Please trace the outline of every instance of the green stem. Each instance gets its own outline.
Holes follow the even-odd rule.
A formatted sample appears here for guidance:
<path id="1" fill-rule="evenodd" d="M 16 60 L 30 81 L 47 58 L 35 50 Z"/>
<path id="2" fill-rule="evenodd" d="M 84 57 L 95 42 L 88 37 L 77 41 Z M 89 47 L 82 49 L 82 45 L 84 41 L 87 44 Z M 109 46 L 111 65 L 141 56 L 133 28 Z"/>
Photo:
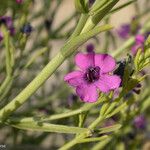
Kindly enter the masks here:
<path id="1" fill-rule="evenodd" d="M 6 87 L 3 93 L 2 94 L 1 96 L 0 94 L 0 101 L 1 101 L 5 98 L 8 93 L 8 91 L 9 93 L 13 83 L 13 79 L 10 79 L 8 82 Z M 6 100 L 4 103 L 5 106 L 6 102 Z"/>
<path id="2" fill-rule="evenodd" d="M 114 57 L 115 57 L 119 56 L 123 51 L 124 53 L 124 50 L 126 50 L 131 46 L 133 45 L 135 41 L 135 37 L 132 37 L 126 41 L 122 46 L 114 51 L 111 55 Z"/>
<path id="3" fill-rule="evenodd" d="M 79 24 L 78 22 L 77 26 L 74 31 L 72 35 L 71 34 L 71 38 L 78 36 L 81 32 L 81 31 L 85 24 L 89 16 L 87 15 L 89 14 L 82 14 L 79 20 Z"/>
<path id="4" fill-rule="evenodd" d="M 10 76 L 6 76 L 5 80 L 3 82 L 0 87 L 0 95 L 3 94 L 4 91 L 8 84 L 11 80 L 11 77 Z"/>
<path id="5" fill-rule="evenodd" d="M 94 3 L 100 6 L 98 6 L 98 7 L 102 6 L 101 7 L 101 8 L 98 9 L 99 10 L 96 12 L 90 12 L 91 13 L 92 13 L 90 17 L 88 19 L 83 29 L 82 29 L 81 33 L 83 33 L 95 27 L 103 18 L 104 17 L 107 15 L 116 4 L 116 2 L 117 4 L 119 0 L 112 0 L 108 1 L 104 0 L 104 2 L 98 1 Z M 95 8 L 97 9 L 97 7 L 97 6 L 94 6 L 93 7 L 94 10 L 93 11 L 95 10 Z"/>
<path id="6" fill-rule="evenodd" d="M 12 79 L 12 71 L 13 71 L 12 67 L 13 63 L 12 65 L 13 61 L 13 56 L 12 56 L 13 54 L 11 50 L 10 44 L 9 31 L 8 32 L 4 26 L 2 26 L 2 30 L 4 34 L 4 43 L 6 48 L 5 51 L 5 55 L 6 59 L 5 57 L 6 71 L 6 77 L 2 84 L 1 83 L 0 90 L 0 95 L 2 95 L 5 90 L 5 87 L 6 89 L 9 83 Z"/>
<path id="7" fill-rule="evenodd" d="M 107 134 L 106 136 L 105 134 L 104 136 L 92 138 L 88 138 L 80 140 L 78 143 L 84 143 L 91 142 L 102 141 L 108 138 Z"/>
<path id="8" fill-rule="evenodd" d="M 102 150 L 106 144 L 108 144 L 112 138 L 113 137 L 109 137 L 103 141 L 100 142 L 94 145 L 92 149 L 91 147 L 91 150 Z"/>
<path id="9" fill-rule="evenodd" d="M 138 0 L 129 0 L 129 1 L 111 10 L 109 15 L 117 11 L 122 10 L 122 8 L 125 8 L 131 4 L 137 1 Z"/>
<path id="10" fill-rule="evenodd" d="M 81 134 L 71 141 L 63 146 L 64 147 L 62 147 L 57 150 L 67 150 L 74 146 L 76 144 L 81 140 L 85 138 L 87 135 L 82 133 L 83 134 Z"/>
<path id="11" fill-rule="evenodd" d="M 89 127 L 89 129 L 93 129 L 105 118 L 103 116 L 99 116 Z"/>
<path id="12" fill-rule="evenodd" d="M 25 102 L 40 86 L 46 81 L 67 58 L 75 52 L 79 46 L 90 38 L 94 36 L 103 31 L 106 31 L 112 28 L 110 25 L 104 25 L 106 26 L 98 27 L 97 27 L 90 31 L 86 33 L 84 33 L 74 38 L 66 43 L 66 44 L 56 56 L 51 60 L 39 74 L 35 79 L 33 79 L 31 83 L 17 96 L 8 104 L 0 111 L 0 117 L 1 119 L 5 119 L 13 112 Z"/>
<path id="13" fill-rule="evenodd" d="M 88 104 L 84 104 L 81 108 L 71 111 L 59 114 L 57 114 L 49 116 L 37 117 L 39 116 L 35 117 L 21 118 L 17 118 L 11 117 L 7 120 L 10 122 L 19 122 L 17 121 L 22 122 L 31 122 L 35 120 L 38 120 L 38 122 L 50 121 L 69 117 L 79 114 L 80 114 L 87 111 L 103 102 L 107 99 L 104 98 L 106 97 L 100 96 L 99 100 L 97 102 L 90 104 L 92 103 Z"/>
<path id="14" fill-rule="evenodd" d="M 88 133 L 83 133 L 79 135 L 74 139 L 68 143 L 64 145 L 64 146 L 59 149 L 60 150 L 67 150 L 72 147 L 76 144 L 80 142 L 82 140 L 87 137 L 92 133 L 90 132 L 86 132 Z M 98 117 L 88 128 L 92 131 L 92 129 L 94 129 L 96 125 L 97 127 L 97 123 L 98 124 L 105 118 L 101 117 Z"/>
<path id="15" fill-rule="evenodd" d="M 74 127 L 70 127 L 63 125 L 59 125 L 47 123 L 40 123 L 36 121 L 35 121 L 28 123 L 24 122 L 20 123 L 21 122 L 13 124 L 8 124 L 11 125 L 13 127 L 20 129 L 28 130 L 37 131 L 51 132 L 62 133 L 76 134 L 79 133 L 77 134 L 81 133 L 80 134 L 84 132 L 90 132 L 90 130 L 86 128 Z"/>

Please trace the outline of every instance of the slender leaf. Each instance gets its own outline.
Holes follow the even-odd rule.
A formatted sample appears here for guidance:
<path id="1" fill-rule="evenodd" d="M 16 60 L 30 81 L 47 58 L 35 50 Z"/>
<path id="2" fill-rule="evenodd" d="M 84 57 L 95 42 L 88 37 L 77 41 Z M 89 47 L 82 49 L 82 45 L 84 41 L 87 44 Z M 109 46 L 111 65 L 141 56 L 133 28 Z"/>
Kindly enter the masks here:
<path id="1" fill-rule="evenodd" d="M 16 128 L 27 130 L 37 131 L 48 132 L 64 133 L 76 134 L 78 133 L 89 132 L 89 129 L 76 127 L 69 127 L 64 125 L 60 125 L 45 123 L 40 123 L 35 121 L 33 122 L 29 122 L 31 123 L 25 122 L 26 123 L 21 122 L 23 123 L 12 124 L 10 125 Z"/>

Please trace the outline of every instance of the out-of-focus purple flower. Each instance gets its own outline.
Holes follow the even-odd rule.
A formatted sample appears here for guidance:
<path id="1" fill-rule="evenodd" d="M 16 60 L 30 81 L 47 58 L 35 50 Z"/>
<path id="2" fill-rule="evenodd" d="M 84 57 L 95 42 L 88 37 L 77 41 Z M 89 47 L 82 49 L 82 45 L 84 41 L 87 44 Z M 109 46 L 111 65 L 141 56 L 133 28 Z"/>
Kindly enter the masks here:
<path id="1" fill-rule="evenodd" d="M 14 35 L 15 33 L 15 27 L 14 29 L 12 18 L 9 16 L 1 16 L 0 19 L 0 24 L 4 24 L 8 29 L 10 31 L 10 35 Z"/>
<path id="2" fill-rule="evenodd" d="M 13 26 L 13 22 L 11 17 L 7 16 L 3 16 L 1 17 L 0 18 L 0 24 L 4 24 L 8 27 L 6 28 L 11 28 Z"/>
<path id="3" fill-rule="evenodd" d="M 146 120 L 144 116 L 142 115 L 140 115 L 135 118 L 134 119 L 134 126 L 138 129 L 144 129 L 146 126 Z"/>
<path id="4" fill-rule="evenodd" d="M 12 27 L 9 29 L 10 33 L 11 36 L 15 35 L 15 29 L 16 28 Z"/>
<path id="5" fill-rule="evenodd" d="M 32 26 L 28 23 L 24 25 L 21 29 L 21 31 L 23 34 L 30 35 L 30 34 L 33 30 Z"/>
<path id="6" fill-rule="evenodd" d="M 81 69 L 77 71 L 74 71 L 66 75 L 64 79 L 70 85 L 76 88 L 76 92 L 79 97 L 85 102 L 89 102 L 91 103 L 97 101 L 99 95 L 98 94 L 97 89 L 98 89 L 102 92 L 106 93 L 110 91 L 110 90 L 114 90 L 118 88 L 120 88 L 119 87 L 121 80 L 119 76 L 115 75 L 111 75 L 110 73 L 115 69 L 116 63 L 114 59 L 114 58 L 107 54 L 103 54 L 87 53 L 89 54 L 78 53 L 75 58 L 75 61 L 76 65 Z"/>
<path id="7" fill-rule="evenodd" d="M 0 34 L 0 43 L 3 39 L 3 35 L 1 31 Z"/>
<path id="8" fill-rule="evenodd" d="M 140 47 L 143 51 L 144 50 L 144 46 L 145 36 L 140 34 L 138 35 L 136 35 L 135 39 L 135 43 L 132 48 L 131 50 L 133 55 L 135 55 Z"/>
<path id="9" fill-rule="evenodd" d="M 125 39 L 129 38 L 131 34 L 132 35 L 136 35 L 139 31 L 141 27 L 141 25 L 140 25 L 138 20 L 136 16 L 132 18 L 130 23 L 121 25 L 121 26 L 117 31 L 118 34 L 120 38 Z"/>
<path id="10" fill-rule="evenodd" d="M 130 26 L 129 24 L 124 24 L 120 27 L 121 28 L 117 30 L 118 35 L 123 39 L 125 39 L 129 38 L 130 34 L 130 29 L 131 31 Z"/>
<path id="11" fill-rule="evenodd" d="M 93 53 L 94 51 L 94 45 L 91 43 L 86 46 L 86 51 L 89 53 Z"/>
<path id="12" fill-rule="evenodd" d="M 96 0 L 89 0 L 89 4 L 92 5 L 95 1 Z"/>
<path id="13" fill-rule="evenodd" d="M 21 4 L 23 3 L 23 0 L 16 0 L 16 3 Z"/>

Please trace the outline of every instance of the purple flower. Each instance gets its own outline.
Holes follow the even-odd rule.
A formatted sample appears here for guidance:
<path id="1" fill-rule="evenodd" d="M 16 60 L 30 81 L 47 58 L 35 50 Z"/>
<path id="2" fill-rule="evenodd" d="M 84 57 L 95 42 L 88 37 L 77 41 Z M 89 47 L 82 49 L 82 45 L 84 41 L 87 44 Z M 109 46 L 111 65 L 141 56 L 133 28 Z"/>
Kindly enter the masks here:
<path id="1" fill-rule="evenodd" d="M 146 121 L 144 116 L 142 115 L 137 116 L 134 120 L 134 126 L 138 129 L 144 129 L 146 126 Z"/>
<path id="2" fill-rule="evenodd" d="M 124 24 L 120 27 L 121 28 L 117 30 L 117 32 L 120 37 L 120 38 L 125 39 L 129 38 L 131 34 L 132 35 L 136 35 L 139 31 L 141 27 L 141 25 L 140 25 L 137 17 L 136 16 L 132 18 L 130 23 L 126 24 Z"/>
<path id="3" fill-rule="evenodd" d="M 96 0 L 89 0 L 89 4 L 92 5 L 95 1 Z"/>
<path id="4" fill-rule="evenodd" d="M 1 31 L 0 34 L 0 43 L 3 39 L 3 35 Z"/>
<path id="5" fill-rule="evenodd" d="M 93 53 L 94 51 L 94 45 L 91 43 L 86 46 L 86 51 L 89 53 Z"/>
<path id="6" fill-rule="evenodd" d="M 119 36 L 124 39 L 125 39 L 129 38 L 130 34 L 130 29 L 131 31 L 130 26 L 129 24 L 124 24 L 120 27 L 121 28 L 117 30 L 119 31 L 117 31 Z"/>
<path id="7" fill-rule="evenodd" d="M 135 43 L 132 48 L 131 50 L 133 55 L 135 55 L 140 47 L 143 51 L 144 50 L 144 46 L 145 36 L 143 35 L 138 34 L 140 35 L 136 35 L 135 39 Z"/>
<path id="8" fill-rule="evenodd" d="M 23 0 L 16 0 L 16 3 L 21 4 L 23 3 Z"/>
<path id="9" fill-rule="evenodd" d="M 119 76 L 115 75 L 110 75 L 110 71 L 111 73 L 114 69 L 116 65 L 114 58 L 107 54 L 103 54 L 87 53 L 89 54 L 78 53 L 75 58 L 75 62 L 76 64 L 80 69 L 81 70 L 74 71 L 66 75 L 64 79 L 70 85 L 76 88 L 76 92 L 79 97 L 85 102 L 93 102 L 97 101 L 98 97 L 98 93 L 97 91 L 98 89 L 102 92 L 106 93 L 119 87 L 121 80 Z"/>
<path id="10" fill-rule="evenodd" d="M 8 16 L 3 16 L 1 17 L 0 18 L 0 24 L 4 24 L 8 29 L 10 31 L 10 35 L 14 35 L 15 34 L 15 30 L 13 24 L 12 18 Z"/>
<path id="11" fill-rule="evenodd" d="M 6 25 L 8 27 L 6 28 L 11 28 L 13 25 L 12 18 L 8 16 L 4 16 L 0 17 L 0 21 L 1 25 L 2 23 Z"/>

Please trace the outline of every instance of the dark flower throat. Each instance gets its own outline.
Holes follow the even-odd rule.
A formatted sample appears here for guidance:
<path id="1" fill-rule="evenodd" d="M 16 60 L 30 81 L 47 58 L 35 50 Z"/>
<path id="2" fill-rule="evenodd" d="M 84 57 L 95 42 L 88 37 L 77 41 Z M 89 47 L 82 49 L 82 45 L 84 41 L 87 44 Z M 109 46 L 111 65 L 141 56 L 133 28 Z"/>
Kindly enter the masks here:
<path id="1" fill-rule="evenodd" d="M 92 83 L 98 80 L 99 78 L 100 73 L 100 69 L 97 65 L 96 67 L 89 67 L 86 72 L 84 78 L 88 83 Z"/>

